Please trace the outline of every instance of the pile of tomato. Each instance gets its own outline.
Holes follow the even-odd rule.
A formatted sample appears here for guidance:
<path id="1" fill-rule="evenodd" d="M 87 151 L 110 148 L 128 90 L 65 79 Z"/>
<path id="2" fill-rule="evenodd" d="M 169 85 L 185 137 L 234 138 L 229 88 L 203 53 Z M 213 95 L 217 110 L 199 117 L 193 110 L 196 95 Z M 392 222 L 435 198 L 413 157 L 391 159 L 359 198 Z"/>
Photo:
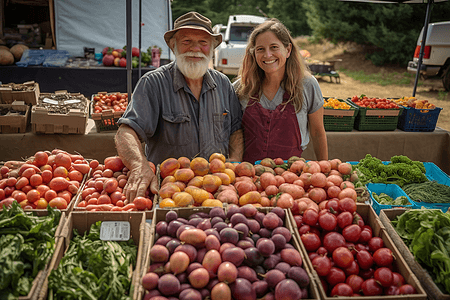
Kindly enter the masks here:
<path id="1" fill-rule="evenodd" d="M 106 110 L 112 110 L 116 112 L 124 112 L 128 104 L 128 94 L 119 92 L 115 93 L 109 93 L 103 92 L 99 93 L 93 97 L 94 103 L 94 113 L 101 113 Z"/>
<path id="2" fill-rule="evenodd" d="M 364 95 L 358 96 L 354 95 L 351 99 L 351 100 L 354 104 L 359 106 L 361 107 L 377 109 L 399 109 L 399 107 L 396 103 L 389 99 L 383 98 L 370 98 Z"/>

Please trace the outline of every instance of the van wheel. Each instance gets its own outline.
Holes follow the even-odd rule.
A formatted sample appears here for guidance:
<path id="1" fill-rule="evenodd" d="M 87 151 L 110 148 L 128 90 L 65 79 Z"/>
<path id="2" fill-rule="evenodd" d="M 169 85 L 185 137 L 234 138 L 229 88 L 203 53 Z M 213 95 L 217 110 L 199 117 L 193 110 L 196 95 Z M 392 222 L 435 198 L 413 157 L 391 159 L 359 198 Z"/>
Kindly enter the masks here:
<path id="1" fill-rule="evenodd" d="M 443 85 L 446 91 L 450 91 L 450 66 L 448 66 L 446 70 L 444 72 L 442 78 Z"/>

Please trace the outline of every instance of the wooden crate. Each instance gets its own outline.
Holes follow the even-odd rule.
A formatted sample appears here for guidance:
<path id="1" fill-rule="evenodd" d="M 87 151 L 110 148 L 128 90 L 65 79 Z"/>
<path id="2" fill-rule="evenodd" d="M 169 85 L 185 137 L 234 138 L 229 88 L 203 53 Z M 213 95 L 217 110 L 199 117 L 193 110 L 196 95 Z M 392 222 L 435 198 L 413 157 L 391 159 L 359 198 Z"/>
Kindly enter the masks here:
<path id="1" fill-rule="evenodd" d="M 10 111 L 5 115 L 0 115 L 0 133 L 25 133 L 28 125 L 30 121 L 30 107 L 22 101 L 15 101 L 11 104 L 0 104 L 0 109 L 4 109 L 13 110 L 20 113 L 13 113 Z"/>

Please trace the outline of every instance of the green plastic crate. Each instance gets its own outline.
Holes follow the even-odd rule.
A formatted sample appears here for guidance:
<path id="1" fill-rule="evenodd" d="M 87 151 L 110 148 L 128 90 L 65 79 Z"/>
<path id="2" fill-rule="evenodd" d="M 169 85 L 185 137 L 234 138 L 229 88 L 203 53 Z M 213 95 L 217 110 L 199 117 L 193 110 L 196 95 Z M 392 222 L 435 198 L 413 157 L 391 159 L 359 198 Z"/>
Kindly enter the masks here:
<path id="1" fill-rule="evenodd" d="M 323 116 L 324 126 L 326 131 L 352 131 L 354 126 L 355 118 L 358 113 L 358 107 L 353 106 L 349 109 L 340 109 L 324 108 L 324 118 Z M 339 99 L 339 101 L 347 103 L 345 100 Z M 324 97 L 324 99 L 328 99 L 328 97 Z"/>
<path id="2" fill-rule="evenodd" d="M 346 102 L 353 106 L 358 108 L 358 113 L 355 120 L 354 128 L 360 131 L 394 131 L 397 127 L 399 116 L 401 115 L 403 108 L 401 107 L 398 109 L 374 109 L 356 106 L 349 98 Z"/>

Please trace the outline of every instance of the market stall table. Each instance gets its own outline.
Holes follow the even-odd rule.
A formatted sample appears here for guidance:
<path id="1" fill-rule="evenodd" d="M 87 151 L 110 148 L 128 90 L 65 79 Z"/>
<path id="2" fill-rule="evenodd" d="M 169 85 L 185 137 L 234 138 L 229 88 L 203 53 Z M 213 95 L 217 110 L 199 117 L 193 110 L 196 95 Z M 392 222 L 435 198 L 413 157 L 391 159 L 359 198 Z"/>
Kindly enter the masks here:
<path id="1" fill-rule="evenodd" d="M 450 171 L 450 132 L 439 128 L 432 132 L 405 132 L 400 130 L 390 131 L 358 131 L 354 130 L 350 132 L 327 132 L 329 159 L 338 158 L 344 161 L 357 161 L 365 157 L 368 153 L 382 160 L 388 160 L 395 155 L 405 155 L 414 160 L 426 162 L 433 162 L 449 175 Z M 0 134 L 0 161 L 16 160 L 30 156 L 40 150 L 50 150 L 57 148 L 72 152 L 78 152 L 87 158 L 102 160 L 107 157 L 117 154 L 114 141 L 115 131 L 97 132 L 94 121 L 90 118 L 85 135 L 43 134 L 35 134 L 31 132 L 12 134 Z M 315 155 L 311 144 L 303 153 L 304 159 L 315 160 Z"/>

